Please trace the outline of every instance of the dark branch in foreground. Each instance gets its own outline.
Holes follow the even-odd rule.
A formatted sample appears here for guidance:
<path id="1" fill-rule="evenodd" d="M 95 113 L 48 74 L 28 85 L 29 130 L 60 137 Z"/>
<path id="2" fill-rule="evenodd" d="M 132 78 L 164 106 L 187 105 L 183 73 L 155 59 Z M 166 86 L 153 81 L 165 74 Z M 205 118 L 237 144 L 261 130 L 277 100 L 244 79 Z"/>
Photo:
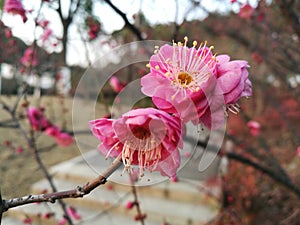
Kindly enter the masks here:
<path id="1" fill-rule="evenodd" d="M 88 194 L 92 191 L 99 186 L 104 184 L 107 182 L 107 178 L 123 164 L 121 160 L 118 157 L 107 169 L 102 175 L 100 175 L 96 178 L 90 182 L 81 187 L 78 186 L 77 188 L 70 190 L 58 192 L 42 194 L 38 195 L 32 195 L 24 196 L 19 198 L 15 198 L 7 200 L 2 200 L 2 205 L 1 214 L 11 208 L 27 204 L 39 202 L 48 202 L 53 203 L 57 200 L 68 198 L 78 198 Z"/>

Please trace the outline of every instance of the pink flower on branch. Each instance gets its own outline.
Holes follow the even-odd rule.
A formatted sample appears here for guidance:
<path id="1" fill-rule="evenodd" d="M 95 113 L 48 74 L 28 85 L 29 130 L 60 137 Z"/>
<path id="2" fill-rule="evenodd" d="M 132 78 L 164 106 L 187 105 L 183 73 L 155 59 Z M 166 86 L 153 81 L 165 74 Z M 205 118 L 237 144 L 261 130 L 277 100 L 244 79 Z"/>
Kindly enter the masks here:
<path id="1" fill-rule="evenodd" d="M 26 12 L 22 5 L 21 1 L 19 0 L 6 0 L 4 4 L 4 11 L 8 13 L 10 13 L 14 15 L 19 15 L 21 16 L 24 23 L 27 21 Z"/>
<path id="2" fill-rule="evenodd" d="M 51 124 L 47 119 L 43 113 L 40 109 L 33 107 L 29 107 L 27 111 L 27 116 L 31 125 L 32 129 L 35 131 L 43 131 L 49 127 L 51 126 Z"/>
<path id="3" fill-rule="evenodd" d="M 238 60 L 230 61 L 230 57 L 227 55 L 221 55 L 217 57 L 218 64 L 217 65 L 217 80 L 222 90 L 224 96 L 225 104 L 228 105 L 237 103 L 240 98 L 244 96 L 247 97 L 252 95 L 252 85 L 248 77 L 248 73 L 247 69 L 249 66 L 247 61 L 242 60 Z"/>
<path id="4" fill-rule="evenodd" d="M 140 176 L 143 176 L 143 171 L 146 169 L 150 171 L 159 171 L 164 176 L 172 177 L 176 176 L 176 172 L 180 164 L 180 157 L 178 149 L 183 147 L 182 136 L 182 129 L 179 117 L 169 115 L 169 114 L 159 110 L 150 108 L 132 110 L 124 114 L 118 119 L 106 119 L 106 118 L 90 121 L 90 128 L 94 136 L 98 138 L 102 143 L 97 148 L 107 157 L 120 157 L 125 165 L 125 170 L 130 172 L 133 170 L 132 165 L 138 165 Z"/>
<path id="5" fill-rule="evenodd" d="M 170 113 L 178 114 L 181 119 L 185 122 L 191 121 L 195 124 L 202 122 L 206 126 L 213 129 L 221 126 L 224 121 L 224 109 L 228 104 L 230 111 L 237 111 L 238 107 L 232 106 L 238 101 L 240 97 L 251 95 L 251 83 L 248 79 L 247 62 L 239 60 L 233 61 L 229 61 L 229 56 L 225 55 L 217 56 L 212 53 L 213 46 L 208 48 L 205 43 L 196 48 L 198 42 L 194 41 L 192 48 L 187 47 L 188 38 L 186 36 L 183 43 L 173 43 L 173 46 L 165 45 L 160 48 L 156 47 L 155 53 L 150 59 L 149 66 L 151 72 L 141 79 L 142 91 L 145 95 L 152 97 L 153 103 L 160 109 Z"/>

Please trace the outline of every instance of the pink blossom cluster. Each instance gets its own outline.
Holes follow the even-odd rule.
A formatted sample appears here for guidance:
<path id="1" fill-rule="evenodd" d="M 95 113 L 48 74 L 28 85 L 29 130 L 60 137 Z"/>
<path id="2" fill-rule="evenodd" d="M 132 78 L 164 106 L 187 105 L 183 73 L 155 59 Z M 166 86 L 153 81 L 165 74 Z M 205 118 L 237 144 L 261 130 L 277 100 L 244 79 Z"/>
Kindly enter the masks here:
<path id="1" fill-rule="evenodd" d="M 67 133 L 61 131 L 57 126 L 50 123 L 44 114 L 40 109 L 33 107 L 31 107 L 27 109 L 27 116 L 29 120 L 29 122 L 31 126 L 34 131 L 41 131 L 43 132 L 47 135 L 51 137 L 55 138 L 57 144 L 61 146 L 68 146 L 72 144 L 73 142 L 73 138 Z"/>
<path id="2" fill-rule="evenodd" d="M 183 43 L 179 42 L 172 45 L 165 45 L 160 48 L 156 47 L 148 65 L 150 72 L 141 79 L 141 89 L 144 94 L 152 98 L 152 101 L 157 108 L 143 108 L 131 110 L 117 119 L 102 118 L 90 121 L 90 128 L 94 136 L 101 142 L 97 149 L 107 157 L 118 158 L 123 161 L 126 171 L 134 172 L 135 167 L 139 167 L 139 177 L 143 176 L 145 170 L 152 171 L 158 171 L 162 176 L 167 176 L 172 180 L 176 180 L 176 174 L 180 164 L 180 156 L 179 149 L 183 148 L 182 138 L 185 133 L 185 124 L 191 120 L 195 125 L 202 123 L 209 128 L 216 129 L 223 125 L 228 110 L 235 113 L 239 112 L 238 100 L 243 96 L 250 96 L 252 92 L 252 86 L 248 76 L 248 62 L 241 60 L 231 60 L 228 55 L 217 56 L 212 53 L 213 47 L 208 47 L 206 43 L 198 45 L 195 40 L 191 49 L 187 45 L 188 39 L 186 36 Z M 115 77 L 111 82 L 117 89 L 121 89 Z"/>

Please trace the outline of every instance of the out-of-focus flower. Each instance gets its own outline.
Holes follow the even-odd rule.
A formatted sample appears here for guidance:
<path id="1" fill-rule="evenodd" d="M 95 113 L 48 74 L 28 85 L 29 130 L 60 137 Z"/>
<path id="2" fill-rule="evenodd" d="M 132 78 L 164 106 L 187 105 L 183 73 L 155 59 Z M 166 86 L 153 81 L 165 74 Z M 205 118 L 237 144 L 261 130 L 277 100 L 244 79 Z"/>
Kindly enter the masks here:
<path id="1" fill-rule="evenodd" d="M 253 136 L 257 136 L 261 133 L 260 132 L 261 127 L 259 123 L 255 121 L 249 121 L 247 124 L 247 125 L 250 129 L 250 134 Z"/>
<path id="2" fill-rule="evenodd" d="M 40 109 L 33 107 L 29 107 L 27 111 L 27 116 L 31 125 L 32 129 L 36 131 L 43 131 L 50 126 L 51 126 L 50 122 L 48 121 L 43 113 Z"/>
<path id="3" fill-rule="evenodd" d="M 23 152 L 23 148 L 21 147 L 17 147 L 15 150 L 15 151 L 17 154 L 21 154 Z"/>
<path id="4" fill-rule="evenodd" d="M 12 141 L 6 140 L 4 141 L 3 142 L 3 146 L 8 147 L 10 147 L 12 143 L 10 142 Z"/>
<path id="5" fill-rule="evenodd" d="M 35 66 L 39 63 L 38 62 L 37 58 L 36 53 L 33 49 L 33 48 L 30 47 L 25 50 L 24 54 L 20 60 L 20 61 L 23 65 L 27 67 L 31 66 Z"/>
<path id="6" fill-rule="evenodd" d="M 100 26 L 101 26 L 99 21 L 96 18 L 92 17 L 88 17 L 86 20 L 86 24 L 88 28 L 88 35 L 90 40 L 93 40 L 97 38 L 98 36 L 98 34 L 100 30 Z"/>
<path id="7" fill-rule="evenodd" d="M 44 31 L 44 32 L 41 38 L 43 44 L 46 40 L 50 39 L 49 38 L 52 34 L 52 30 L 50 28 L 46 28 Z"/>
<path id="8" fill-rule="evenodd" d="M 300 158 L 300 146 L 298 146 L 297 150 L 297 154 Z"/>
<path id="9" fill-rule="evenodd" d="M 250 19 L 252 16 L 254 12 L 254 8 L 249 4 L 248 3 L 244 5 L 240 8 L 239 17 L 246 19 Z"/>
<path id="10" fill-rule="evenodd" d="M 90 128 L 95 137 L 102 141 L 98 147 L 101 153 L 102 153 L 107 157 L 121 157 L 127 171 L 131 172 L 132 168 L 132 165 L 138 165 L 140 176 L 143 176 L 143 171 L 146 169 L 150 171 L 159 171 L 163 176 L 167 176 L 171 178 L 176 176 L 176 173 L 180 163 L 180 157 L 178 149 L 183 147 L 182 136 L 182 129 L 179 117 L 169 115 L 168 113 L 152 108 L 145 108 L 132 110 L 124 114 L 118 119 L 97 119 L 89 122 Z"/>
<path id="11" fill-rule="evenodd" d="M 61 146 L 68 147 L 66 146 L 70 146 L 73 142 L 73 139 L 69 134 L 65 133 L 61 132 L 63 133 L 60 133 L 55 136 L 57 144 Z"/>
<path id="12" fill-rule="evenodd" d="M 11 38 L 12 37 L 12 33 L 11 29 L 7 28 L 6 30 L 5 28 L 5 37 L 7 38 Z"/>
<path id="13" fill-rule="evenodd" d="M 261 56 L 258 52 L 253 52 L 251 56 L 254 61 L 258 64 L 261 64 L 263 62 L 263 58 Z"/>
<path id="14" fill-rule="evenodd" d="M 45 130 L 45 134 L 52 137 L 56 137 L 60 134 L 60 130 L 57 126 L 53 125 L 51 126 L 50 126 Z"/>
<path id="15" fill-rule="evenodd" d="M 110 86 L 111 86 L 114 91 L 114 92 L 118 93 L 123 89 L 124 85 L 122 84 L 121 83 L 117 77 L 113 76 L 112 76 L 109 81 Z"/>
<path id="16" fill-rule="evenodd" d="M 14 15 L 19 15 L 21 16 L 24 23 L 27 21 L 26 12 L 20 0 L 6 0 L 4 4 L 4 12 L 10 13 Z"/>
<path id="17" fill-rule="evenodd" d="M 80 220 L 82 217 L 81 216 L 74 207 L 68 207 L 67 210 L 68 215 L 72 217 L 72 218 L 76 220 Z"/>
<path id="18" fill-rule="evenodd" d="M 45 29 L 49 24 L 51 22 L 48 20 L 43 19 L 43 20 L 37 22 L 37 26 L 38 25 Z"/>
<path id="19" fill-rule="evenodd" d="M 24 218 L 22 222 L 25 224 L 32 224 L 33 220 L 31 219 L 33 218 L 27 217 L 25 219 Z"/>
<path id="20" fill-rule="evenodd" d="M 67 222 L 67 219 L 64 217 L 60 219 L 58 223 L 58 225 L 63 225 L 67 224 L 68 220 Z"/>

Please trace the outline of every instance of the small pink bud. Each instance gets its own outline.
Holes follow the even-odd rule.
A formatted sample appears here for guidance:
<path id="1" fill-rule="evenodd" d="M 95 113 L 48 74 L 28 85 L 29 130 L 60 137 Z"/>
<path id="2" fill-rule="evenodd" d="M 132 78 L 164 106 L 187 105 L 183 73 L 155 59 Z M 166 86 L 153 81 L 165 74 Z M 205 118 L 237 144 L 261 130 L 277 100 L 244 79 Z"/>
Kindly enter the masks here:
<path id="1" fill-rule="evenodd" d="M 3 146 L 8 147 L 10 147 L 11 146 L 11 142 L 8 140 L 6 140 L 3 142 Z"/>
<path id="2" fill-rule="evenodd" d="M 140 215 L 135 215 L 134 220 L 136 221 L 143 220 L 148 216 L 146 214 L 142 214 Z"/>
<path id="3" fill-rule="evenodd" d="M 17 147 L 15 150 L 15 152 L 19 154 L 23 152 L 23 148 L 21 147 Z"/>
<path id="4" fill-rule="evenodd" d="M 44 214 L 44 218 L 47 219 L 48 219 L 52 218 L 55 214 L 56 213 L 51 212 L 49 213 Z"/>
<path id="5" fill-rule="evenodd" d="M 32 218 L 28 217 L 27 216 L 24 220 L 23 218 L 23 223 L 26 224 L 31 224 L 33 222 Z"/>
<path id="6" fill-rule="evenodd" d="M 126 208 L 128 209 L 132 209 L 134 207 L 135 203 L 130 201 L 126 203 Z"/>
<path id="7" fill-rule="evenodd" d="M 250 134 L 253 136 L 258 136 L 260 132 L 260 129 L 261 127 L 259 123 L 255 121 L 249 121 L 247 124 L 247 125 L 250 129 Z"/>

